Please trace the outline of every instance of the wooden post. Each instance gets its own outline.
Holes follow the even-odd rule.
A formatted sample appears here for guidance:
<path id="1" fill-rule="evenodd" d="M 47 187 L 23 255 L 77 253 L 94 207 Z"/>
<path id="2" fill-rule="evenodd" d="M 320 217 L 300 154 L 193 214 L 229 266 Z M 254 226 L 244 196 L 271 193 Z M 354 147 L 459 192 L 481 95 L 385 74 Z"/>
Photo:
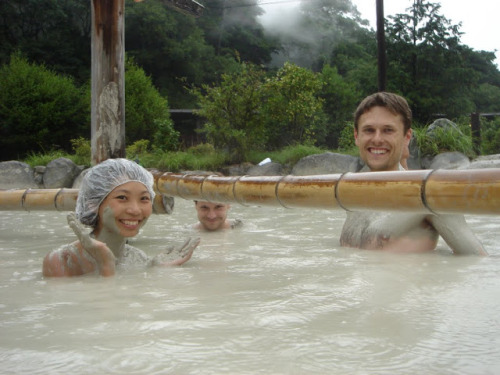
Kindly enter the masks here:
<path id="1" fill-rule="evenodd" d="M 118 158 L 125 157 L 125 122 L 124 59 L 125 52 L 124 43 L 124 0 L 92 0 L 92 7 L 91 70 L 92 74 L 91 137 L 92 165 L 97 164 L 109 158 Z"/>
<path id="2" fill-rule="evenodd" d="M 474 151 L 479 155 L 480 155 L 481 142 L 480 121 L 480 114 L 476 112 L 472 113 L 471 114 L 471 134 Z"/>

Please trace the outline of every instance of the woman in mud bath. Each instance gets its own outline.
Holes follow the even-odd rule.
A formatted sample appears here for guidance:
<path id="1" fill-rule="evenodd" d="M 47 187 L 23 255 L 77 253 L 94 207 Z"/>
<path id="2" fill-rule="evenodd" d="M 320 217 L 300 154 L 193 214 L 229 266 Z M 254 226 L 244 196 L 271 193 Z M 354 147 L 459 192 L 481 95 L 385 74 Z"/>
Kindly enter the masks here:
<path id="1" fill-rule="evenodd" d="M 102 276 L 113 276 L 118 268 L 124 268 L 134 266 L 168 266 L 181 265 L 190 259 L 194 250 L 199 243 L 199 238 L 190 238 L 178 249 L 171 248 L 166 252 L 151 258 L 141 250 L 127 244 L 127 238 L 135 236 L 145 224 L 152 212 L 152 204 L 155 194 L 153 190 L 153 175 L 135 162 L 124 159 L 109 159 L 90 169 L 83 179 L 78 196 L 75 212 L 68 215 L 68 223 L 78 238 L 75 242 L 63 246 L 48 253 L 43 260 L 43 276 L 50 277 L 77 276 L 87 274 L 98 274 Z M 92 227 L 90 234 L 85 230 L 84 225 Z"/>

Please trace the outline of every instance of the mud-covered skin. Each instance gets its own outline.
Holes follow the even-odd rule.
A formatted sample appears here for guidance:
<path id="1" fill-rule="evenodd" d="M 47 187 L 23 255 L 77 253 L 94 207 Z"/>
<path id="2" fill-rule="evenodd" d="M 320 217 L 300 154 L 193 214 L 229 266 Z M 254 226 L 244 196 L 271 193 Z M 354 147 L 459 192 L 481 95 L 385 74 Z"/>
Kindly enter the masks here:
<path id="1" fill-rule="evenodd" d="M 463 215 L 427 215 L 407 213 L 379 212 L 348 212 L 347 217 L 341 232 L 340 242 L 341 246 L 372 250 L 382 250 L 396 252 L 409 252 L 413 253 L 433 251 L 436 247 L 440 235 L 455 254 L 478 255 L 487 256 L 485 249 L 467 224 Z"/>
<path id="2" fill-rule="evenodd" d="M 198 246 L 200 242 L 200 238 L 188 238 L 183 245 L 179 246 L 171 246 L 163 253 L 157 255 L 150 260 L 149 264 L 153 266 L 168 266 L 179 265 L 184 263 L 190 259 L 193 253 L 194 249 Z"/>
<path id="3" fill-rule="evenodd" d="M 135 267 L 160 266 L 176 266 L 181 265 L 190 259 L 194 250 L 200 243 L 200 238 L 190 238 L 183 244 L 179 246 L 170 246 L 165 253 L 159 254 L 154 257 L 150 257 L 143 251 L 127 244 L 124 238 L 119 236 L 113 240 L 113 236 L 107 236 L 107 240 L 115 245 L 114 252 L 103 242 L 95 238 L 90 231 L 77 220 L 74 212 L 67 215 L 68 223 L 79 240 L 50 252 L 45 258 L 43 264 L 43 274 L 48 277 L 75 276 L 87 274 L 97 274 L 103 276 L 113 276 L 117 269 L 123 269 Z"/>
<path id="4" fill-rule="evenodd" d="M 346 220 L 341 233 L 340 242 L 342 246 L 373 250 L 383 250 L 397 252 L 422 252 L 431 251 L 436 247 L 438 239 L 438 233 L 430 224 L 424 215 L 399 214 L 395 213 L 379 212 L 348 212 Z"/>

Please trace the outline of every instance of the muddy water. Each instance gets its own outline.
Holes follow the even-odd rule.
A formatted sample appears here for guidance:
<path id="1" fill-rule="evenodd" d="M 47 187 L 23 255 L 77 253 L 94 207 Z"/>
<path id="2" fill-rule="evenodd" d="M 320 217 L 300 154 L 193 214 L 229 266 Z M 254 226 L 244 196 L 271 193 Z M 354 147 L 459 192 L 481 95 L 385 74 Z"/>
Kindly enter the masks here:
<path id="1" fill-rule="evenodd" d="M 43 279 L 40 272 L 42 259 L 46 252 L 74 238 L 66 223 L 64 212 L 1 212 L 0 229 L 0 373 L 5 374 L 369 374 L 500 374 L 500 217 L 476 216 L 466 218 L 492 256 L 486 258 L 452 256 L 443 242 L 435 254 L 390 254 L 341 248 L 338 239 L 345 214 L 339 211 L 286 209 L 275 207 L 246 207 L 233 205 L 230 216 L 245 221 L 242 228 L 222 233 L 204 233 L 200 244 L 191 261 L 182 267 L 130 270 L 108 279 L 94 276 L 69 279 Z M 188 226 L 196 221 L 192 202 L 177 199 L 174 215 L 154 216 L 132 244 L 153 255 L 169 244 L 176 243 L 193 234 Z"/>

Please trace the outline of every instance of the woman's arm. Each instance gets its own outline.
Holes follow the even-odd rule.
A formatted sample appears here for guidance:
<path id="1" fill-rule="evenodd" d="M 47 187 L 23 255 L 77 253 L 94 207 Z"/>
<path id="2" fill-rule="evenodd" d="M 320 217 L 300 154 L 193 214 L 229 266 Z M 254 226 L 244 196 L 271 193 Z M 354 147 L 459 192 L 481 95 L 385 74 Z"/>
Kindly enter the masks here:
<path id="1" fill-rule="evenodd" d="M 110 249 L 102 242 L 91 238 L 78 221 L 73 213 L 67 216 L 69 226 L 73 229 L 79 240 L 71 244 L 50 252 L 45 257 L 43 261 L 42 271 L 44 276 L 49 277 L 63 277 L 78 276 L 98 271 L 101 276 L 111 276 L 115 274 L 115 266 L 116 260 L 114 255 Z"/>

